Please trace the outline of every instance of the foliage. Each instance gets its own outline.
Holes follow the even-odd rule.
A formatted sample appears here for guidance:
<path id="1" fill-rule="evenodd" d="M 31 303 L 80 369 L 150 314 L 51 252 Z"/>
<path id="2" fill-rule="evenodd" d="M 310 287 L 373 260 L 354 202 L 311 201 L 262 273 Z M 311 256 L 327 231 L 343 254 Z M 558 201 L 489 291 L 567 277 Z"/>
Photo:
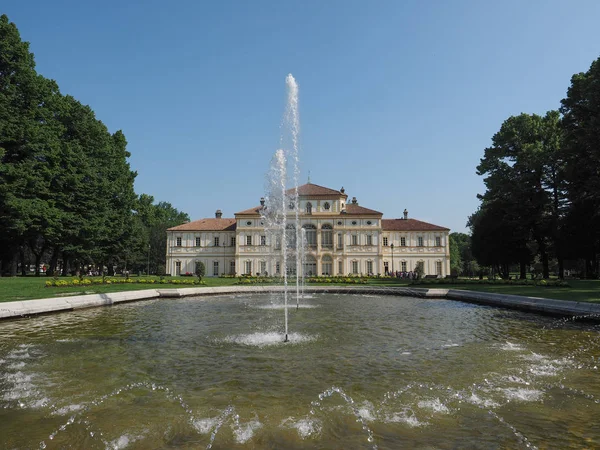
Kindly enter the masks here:
<path id="1" fill-rule="evenodd" d="M 196 262 L 195 273 L 197 277 L 200 282 L 205 274 L 205 266 L 203 262 L 199 261 Z"/>
<path id="2" fill-rule="evenodd" d="M 586 260 L 585 268 L 588 277 L 597 277 L 599 270 L 600 236 L 600 57 L 592 63 L 588 72 L 573 75 L 566 98 L 561 101 L 562 125 L 564 132 L 564 144 L 561 155 L 564 162 L 564 176 L 568 200 L 568 208 L 563 240 L 565 248 L 570 252 L 569 257 L 579 257 Z"/>
<path id="3" fill-rule="evenodd" d="M 178 279 L 174 278 L 170 279 L 138 278 L 126 278 L 105 277 L 101 278 L 83 278 L 82 280 L 75 278 L 68 280 L 63 279 L 46 281 L 45 283 L 45 287 L 72 287 L 98 285 L 123 284 L 148 284 L 152 285 L 157 284 L 163 285 L 167 284 L 172 285 L 191 285 L 193 286 L 206 285 L 206 283 L 202 281 L 192 279 L 186 280 Z"/>
<path id="4" fill-rule="evenodd" d="M 150 249 L 155 272 L 165 261 L 166 229 L 190 219 L 165 202 L 154 205 L 152 197 L 142 195 L 138 198 L 134 191 L 135 172 L 129 167 L 126 137 L 121 131 L 111 133 L 90 108 L 68 95 L 63 95 L 55 82 L 37 74 L 33 55 L 29 50 L 29 44 L 22 41 L 16 26 L 3 14 L 0 18 L 0 230 L 0 273 L 16 274 L 17 262 L 21 264 L 23 276 L 28 264 L 34 264 L 37 276 L 42 262 L 49 262 L 49 272 L 55 272 L 61 262 L 63 275 L 90 267 L 111 272 L 116 267 L 140 271 L 149 265 Z"/>

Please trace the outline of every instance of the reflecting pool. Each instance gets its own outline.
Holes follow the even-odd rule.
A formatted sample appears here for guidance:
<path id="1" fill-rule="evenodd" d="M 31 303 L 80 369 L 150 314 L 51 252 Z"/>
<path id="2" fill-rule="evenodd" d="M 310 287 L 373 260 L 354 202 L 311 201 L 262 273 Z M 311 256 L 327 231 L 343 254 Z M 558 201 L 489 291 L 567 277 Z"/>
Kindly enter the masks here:
<path id="1" fill-rule="evenodd" d="M 121 448 L 306 449 L 310 448 L 377 449 L 596 448 L 600 447 L 600 379 L 598 375 L 600 336 L 598 325 L 450 301 L 387 296 L 314 294 L 289 312 L 290 343 L 283 343 L 283 294 L 223 296 L 150 301 L 30 318 L 0 323 L 0 448 Z"/>

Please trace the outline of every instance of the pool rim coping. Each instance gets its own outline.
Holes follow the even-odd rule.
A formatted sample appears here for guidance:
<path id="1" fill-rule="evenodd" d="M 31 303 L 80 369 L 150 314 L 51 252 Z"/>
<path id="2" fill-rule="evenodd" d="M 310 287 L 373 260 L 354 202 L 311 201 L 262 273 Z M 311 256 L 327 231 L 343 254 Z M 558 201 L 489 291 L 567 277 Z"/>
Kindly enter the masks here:
<path id="1" fill-rule="evenodd" d="M 406 296 L 433 299 L 445 299 L 496 307 L 513 309 L 547 315 L 560 316 L 574 316 L 596 321 L 600 321 L 600 304 L 594 303 L 532 297 L 467 290 L 435 288 L 419 288 L 356 286 L 306 286 L 304 293 L 325 293 L 368 294 Z M 5 302 L 0 304 L 0 320 L 16 319 L 38 315 L 104 306 L 110 306 L 123 303 L 155 299 L 179 298 L 197 296 L 197 297 L 246 293 L 265 293 L 284 292 L 284 286 L 221 286 L 219 287 L 200 287 L 165 289 L 161 288 L 142 290 L 68 296 L 63 297 Z"/>

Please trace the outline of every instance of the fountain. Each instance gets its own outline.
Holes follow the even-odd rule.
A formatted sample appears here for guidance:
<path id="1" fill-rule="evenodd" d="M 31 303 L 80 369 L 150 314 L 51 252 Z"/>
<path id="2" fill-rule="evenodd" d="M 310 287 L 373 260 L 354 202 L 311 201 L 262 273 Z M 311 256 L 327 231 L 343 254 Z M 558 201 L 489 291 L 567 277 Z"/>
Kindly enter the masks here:
<path id="1" fill-rule="evenodd" d="M 502 310 L 454 301 L 378 295 L 374 292 L 363 295 L 313 294 L 294 315 L 294 329 L 284 345 L 279 331 L 285 319 L 269 294 L 239 295 L 149 301 L 0 323 L 0 448 L 210 448 L 214 449 L 289 448 L 393 449 L 398 448 L 595 448 L 600 439 L 600 430 L 593 425 L 600 412 L 600 386 L 598 376 L 600 342 L 598 325 L 589 322 L 558 320 L 517 311 Z"/>
<path id="2" fill-rule="evenodd" d="M 284 342 L 288 342 L 288 251 L 292 249 L 295 262 L 296 286 L 296 309 L 299 310 L 300 288 L 301 272 L 303 268 L 304 246 L 303 248 L 304 236 L 301 232 L 299 212 L 299 195 L 298 191 L 299 173 L 299 134 L 300 130 L 298 104 L 298 85 L 292 74 L 287 74 L 286 83 L 288 94 L 283 123 L 283 131 L 281 141 L 282 147 L 289 136 L 291 143 L 288 150 L 282 149 L 277 150 L 271 162 L 266 181 L 265 205 L 261 211 L 261 215 L 268 233 L 281 241 L 282 265 L 284 284 L 284 307 L 285 325 Z M 291 228 L 296 231 L 293 239 L 289 236 L 287 214 L 290 209 L 293 210 L 294 221 Z M 292 184 L 291 196 L 287 188 L 288 175 L 291 171 Z M 292 166 L 290 171 L 287 167 Z"/>
<path id="3" fill-rule="evenodd" d="M 600 412 L 600 385 L 597 381 L 600 349 L 599 326 L 580 317 L 563 320 L 447 300 L 382 295 L 381 290 L 354 295 L 299 293 L 305 269 L 305 231 L 299 226 L 297 180 L 298 145 L 297 84 L 288 76 L 289 97 L 287 113 L 293 144 L 274 153 L 265 190 L 264 226 L 269 239 L 281 253 L 284 288 L 281 300 L 267 293 L 147 301 L 4 322 L 0 323 L 0 447 L 56 449 L 194 448 L 221 449 L 277 448 L 294 449 L 317 448 L 371 449 L 424 448 L 599 448 L 600 430 L 595 424 Z M 288 272 L 296 271 L 296 307 L 292 332 L 288 331 Z M 288 189 L 290 173 L 297 188 Z"/>

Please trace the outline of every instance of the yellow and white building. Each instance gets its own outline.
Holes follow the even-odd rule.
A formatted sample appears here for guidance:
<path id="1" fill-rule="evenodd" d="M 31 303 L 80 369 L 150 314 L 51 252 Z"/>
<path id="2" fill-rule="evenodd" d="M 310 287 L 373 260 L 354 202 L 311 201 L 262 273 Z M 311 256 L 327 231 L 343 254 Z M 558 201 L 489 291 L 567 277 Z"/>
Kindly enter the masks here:
<path id="1" fill-rule="evenodd" d="M 420 264 L 424 270 L 424 274 L 443 277 L 450 274 L 449 229 L 407 217 L 409 212 L 404 211 L 404 217 L 399 219 L 383 219 L 383 213 L 360 206 L 354 197 L 349 203 L 343 187 L 340 191 L 309 183 L 298 187 L 299 203 L 299 224 L 305 231 L 307 246 L 302 270 L 305 275 L 313 275 L 384 274 L 394 272 L 412 272 Z M 261 205 L 236 213 L 234 218 L 223 218 L 219 209 L 214 217 L 193 221 L 167 230 L 167 245 L 166 272 L 174 275 L 194 273 L 197 262 L 203 262 L 206 268 L 206 276 L 257 274 L 277 275 L 282 273 L 283 255 L 280 238 L 266 228 L 261 214 L 265 199 L 261 199 Z M 291 250 L 288 254 L 288 273 L 296 273 L 295 255 Z M 294 229 L 295 217 L 294 205 L 290 205 L 287 222 Z"/>

